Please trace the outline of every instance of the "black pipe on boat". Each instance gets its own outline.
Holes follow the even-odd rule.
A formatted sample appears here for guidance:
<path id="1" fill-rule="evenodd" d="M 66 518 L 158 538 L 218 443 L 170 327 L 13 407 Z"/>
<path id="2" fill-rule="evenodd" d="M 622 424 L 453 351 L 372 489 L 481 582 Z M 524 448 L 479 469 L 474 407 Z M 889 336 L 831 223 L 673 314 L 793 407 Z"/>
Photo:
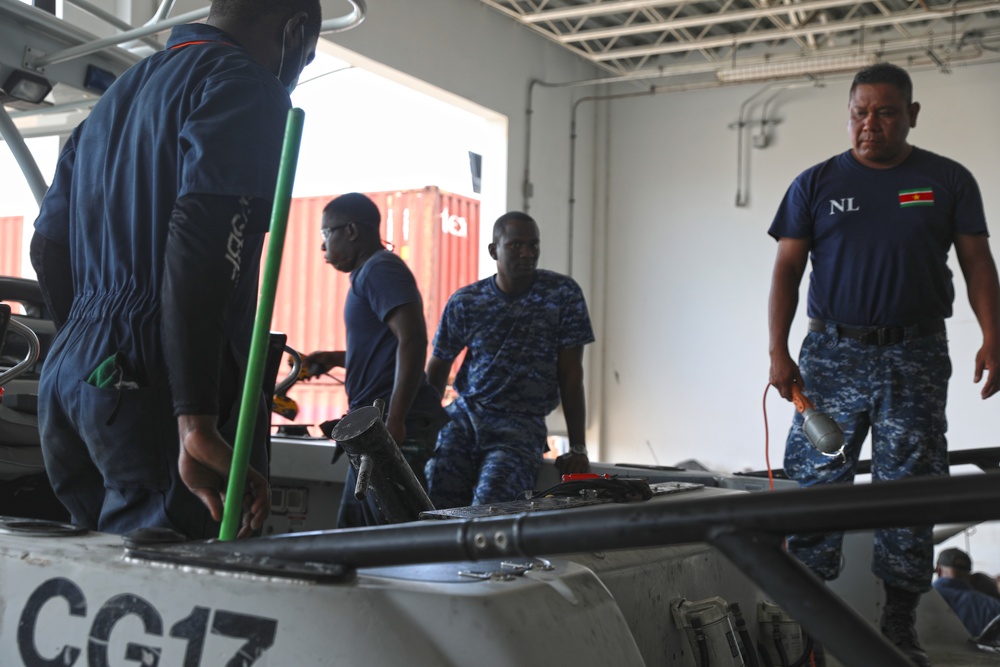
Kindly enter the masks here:
<path id="1" fill-rule="evenodd" d="M 841 485 L 748 494 L 741 493 L 674 501 L 604 505 L 476 519 L 422 521 L 385 526 L 281 535 L 242 541 L 235 545 L 222 543 L 184 543 L 184 551 L 222 556 L 239 550 L 240 555 L 278 558 L 288 562 L 334 563 L 355 567 L 369 567 L 523 556 L 568 554 L 600 550 L 627 549 L 711 541 L 711 536 L 722 527 L 780 536 L 800 532 L 854 531 L 906 525 L 986 521 L 1000 519 L 1000 471 L 956 477 L 918 478 L 861 485 Z M 169 544 L 155 549 L 170 550 Z"/>
<path id="2" fill-rule="evenodd" d="M 878 665 L 882 667 L 912 667 L 912 662 L 835 593 L 829 589 L 804 565 L 781 549 L 779 537 L 723 529 L 711 537 L 710 542 L 781 607 L 845 665 Z M 790 664 L 781 646 L 779 637 L 776 644 L 782 666 Z"/>
<path id="3" fill-rule="evenodd" d="M 346 453 L 351 463 L 358 472 L 355 496 L 360 500 L 371 493 L 389 524 L 415 521 L 421 512 L 435 509 L 383 422 L 384 403 L 379 399 L 375 405 L 354 410 L 341 419 L 329 435 Z"/>

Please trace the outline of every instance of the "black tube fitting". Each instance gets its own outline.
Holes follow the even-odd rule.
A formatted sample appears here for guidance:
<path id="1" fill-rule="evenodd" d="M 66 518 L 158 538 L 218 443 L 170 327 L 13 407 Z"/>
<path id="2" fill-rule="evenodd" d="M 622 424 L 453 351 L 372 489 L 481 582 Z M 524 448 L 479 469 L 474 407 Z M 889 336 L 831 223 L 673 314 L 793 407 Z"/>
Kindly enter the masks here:
<path id="1" fill-rule="evenodd" d="M 362 500 L 368 492 L 372 492 L 388 523 L 399 523 L 415 521 L 421 512 L 435 509 L 433 505 L 383 423 L 381 405 L 375 405 L 354 410 L 344 417 L 331 431 L 331 437 L 346 453 L 351 463 L 359 472 L 354 496 Z"/>

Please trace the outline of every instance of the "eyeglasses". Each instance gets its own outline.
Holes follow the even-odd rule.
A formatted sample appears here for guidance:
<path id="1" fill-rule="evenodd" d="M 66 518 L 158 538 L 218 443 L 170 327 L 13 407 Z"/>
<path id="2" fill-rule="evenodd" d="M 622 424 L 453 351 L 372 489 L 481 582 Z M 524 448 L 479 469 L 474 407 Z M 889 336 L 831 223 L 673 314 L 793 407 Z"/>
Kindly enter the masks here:
<path id="1" fill-rule="evenodd" d="M 332 235 L 334 231 L 344 228 L 354 223 L 347 223 L 345 224 L 339 225 L 331 227 L 321 227 L 321 235 L 324 242 L 327 242 Z"/>

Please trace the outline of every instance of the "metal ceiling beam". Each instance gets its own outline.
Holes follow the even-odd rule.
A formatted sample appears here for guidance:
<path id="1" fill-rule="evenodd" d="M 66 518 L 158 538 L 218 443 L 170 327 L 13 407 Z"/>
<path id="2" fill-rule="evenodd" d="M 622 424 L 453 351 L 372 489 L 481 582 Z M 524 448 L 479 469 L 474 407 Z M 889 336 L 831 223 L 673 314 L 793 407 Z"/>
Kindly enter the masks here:
<path id="1" fill-rule="evenodd" d="M 621 80 L 648 80 L 653 81 L 665 78 L 712 73 L 724 66 L 719 62 L 703 62 L 673 65 L 668 67 L 651 68 L 631 71 Z M 880 45 L 870 51 L 877 53 L 883 57 L 909 53 L 924 53 L 929 49 L 946 47 L 954 39 L 949 35 L 932 35 L 891 41 Z M 807 55 L 797 53 L 776 55 L 747 57 L 739 58 L 738 62 L 739 66 L 774 64 L 797 61 L 807 57 L 832 57 L 856 55 L 860 52 L 857 45 L 818 49 Z M 1000 39 L 1000 28 L 982 31 L 982 39 Z M 732 61 L 727 58 L 727 64 Z"/>
<path id="2" fill-rule="evenodd" d="M 785 30 L 770 30 L 728 35 L 720 37 L 701 39 L 696 42 L 676 42 L 651 46 L 628 47 L 616 49 L 612 52 L 589 54 L 584 57 L 596 62 L 614 59 L 639 57 L 688 51 L 698 48 L 722 48 L 727 46 L 788 39 L 809 34 L 831 34 L 897 24 L 925 21 L 935 21 L 945 17 L 952 17 L 997 11 L 997 5 L 979 6 L 956 9 L 943 15 L 939 14 L 929 15 L 924 12 L 916 12 L 883 17 L 858 19 L 850 21 L 834 22 L 824 26 L 819 25 Z"/>
<path id="3" fill-rule="evenodd" d="M 528 23 L 538 23 L 543 22 L 621 13 L 647 8 L 657 8 L 685 4 L 690 4 L 692 0 L 623 0 L 619 2 L 607 2 L 591 4 L 585 4 L 550 10 L 545 10 L 529 14 L 519 14 L 520 19 Z M 483 0 L 492 5 L 497 4 L 489 0 Z"/>
<path id="4" fill-rule="evenodd" d="M 961 18 L 1000 10 L 1000 0 L 949 0 L 947 5 L 935 0 L 907 0 L 905 5 L 895 0 L 656 0 L 575 0 L 573 6 L 552 8 L 553 2 L 514 0 L 480 0 L 484 4 L 508 16 L 601 69 L 629 79 L 699 78 L 717 71 L 738 56 L 740 65 L 824 55 L 890 54 L 897 59 L 905 55 L 923 58 L 933 49 L 941 59 L 953 62 L 984 57 L 980 48 L 957 51 L 955 43 L 969 29 L 998 40 L 999 21 L 989 17 L 971 20 Z M 658 63 L 656 56 L 674 54 L 669 62 Z M 945 25 L 941 19 L 957 19 Z"/>
<path id="5" fill-rule="evenodd" d="M 765 8 L 742 10 L 720 13 L 713 13 L 661 21 L 617 27 L 588 30 L 556 36 L 557 41 L 564 43 L 602 39 L 618 36 L 632 35 L 708 25 L 736 22 L 801 12 L 817 11 L 831 8 L 858 4 L 858 0 L 816 0 L 786 5 L 781 5 Z"/>
<path id="6" fill-rule="evenodd" d="M 583 4 L 549 10 L 542 10 L 531 13 L 523 12 L 512 8 L 502 0 L 481 0 L 486 4 L 517 17 L 520 21 L 530 24 L 577 18 L 588 18 L 605 15 L 623 13 L 648 8 L 660 8 L 688 4 L 695 4 L 699 0 L 622 0 L 618 2 L 595 2 L 591 4 Z M 927 7 L 925 2 L 920 2 L 926 11 L 949 13 L 953 6 L 947 5 L 932 7 Z M 981 4 L 997 4 L 991 0 L 984 0 Z"/>

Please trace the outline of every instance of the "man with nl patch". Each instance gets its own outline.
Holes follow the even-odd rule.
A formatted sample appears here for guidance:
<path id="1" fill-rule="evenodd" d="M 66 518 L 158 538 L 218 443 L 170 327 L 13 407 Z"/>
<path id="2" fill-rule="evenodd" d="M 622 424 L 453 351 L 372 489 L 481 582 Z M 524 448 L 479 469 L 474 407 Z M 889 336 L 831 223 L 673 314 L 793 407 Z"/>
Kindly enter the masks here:
<path id="1" fill-rule="evenodd" d="M 786 447 L 785 471 L 803 487 L 853 481 L 862 444 L 872 430 L 872 482 L 948 473 L 945 408 L 951 365 L 944 321 L 952 315 L 954 288 L 946 257 L 953 246 L 967 284 L 969 300 L 984 335 L 975 359 L 974 376 L 976 383 L 988 372 L 981 394 L 984 400 L 1000 390 L 1000 292 L 979 188 L 969 171 L 957 162 L 906 143 L 909 130 L 915 127 L 920 105 L 912 100 L 912 82 L 904 69 L 879 63 L 858 72 L 850 90 L 848 128 L 853 148 L 805 171 L 791 184 L 768 232 L 779 242 L 769 300 L 770 381 L 788 401 L 798 384 L 820 408 L 838 421 L 845 433 L 844 457 L 829 457 L 810 446 L 801 430 L 802 415 L 795 416 Z M 881 621 L 882 633 L 918 665 L 930 664 L 915 634 L 915 612 L 920 596 L 930 588 L 933 565 L 932 526 L 883 529 L 875 532 L 873 571 L 886 587 L 886 600 Z M 788 550 L 824 580 L 839 574 L 842 534 L 789 535 Z M 812 263 L 808 301 L 809 330 L 796 365 L 788 351 L 788 336 L 797 305 L 799 285 L 809 259 Z"/>

